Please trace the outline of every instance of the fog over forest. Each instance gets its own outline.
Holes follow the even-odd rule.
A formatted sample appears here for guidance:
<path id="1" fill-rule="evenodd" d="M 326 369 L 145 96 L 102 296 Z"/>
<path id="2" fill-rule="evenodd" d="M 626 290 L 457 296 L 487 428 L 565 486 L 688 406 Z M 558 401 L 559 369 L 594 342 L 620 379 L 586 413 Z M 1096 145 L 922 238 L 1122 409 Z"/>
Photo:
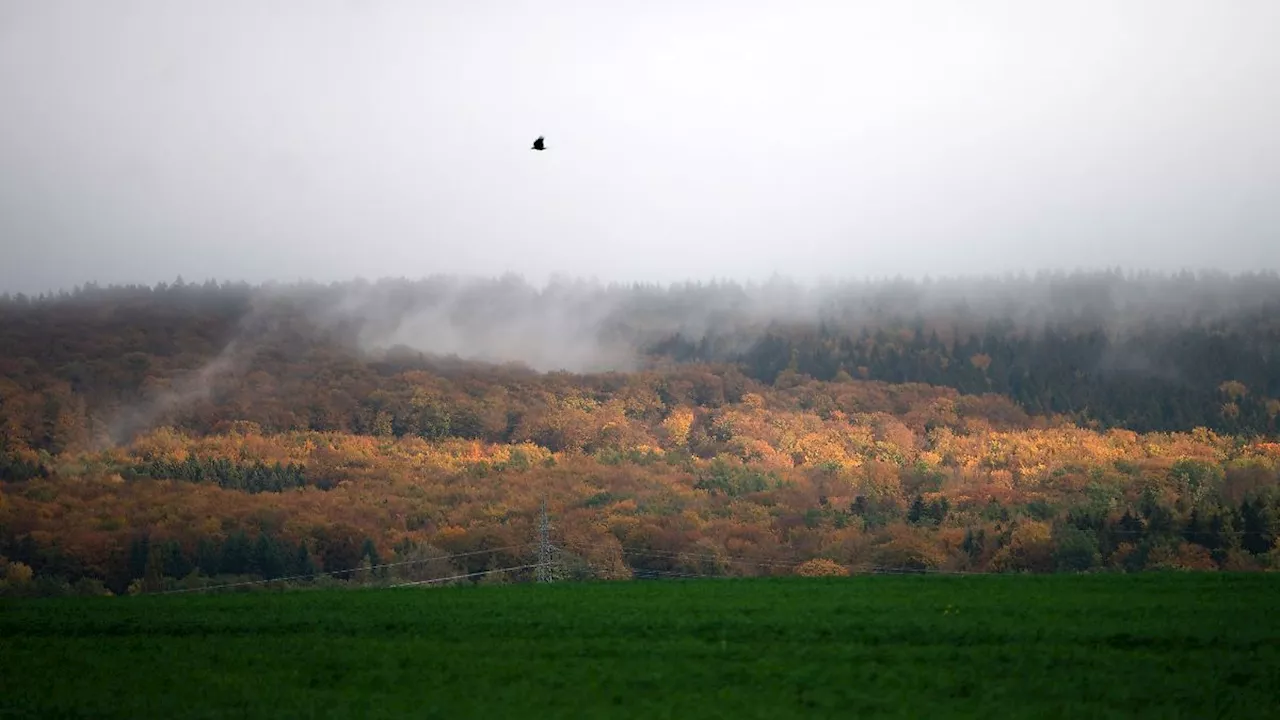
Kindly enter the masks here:
<path id="1" fill-rule="evenodd" d="M 745 351 L 768 330 L 822 327 L 852 337 L 863 331 L 923 324 L 950 342 L 958 334 L 984 333 L 992 322 L 1035 335 L 1047 325 L 1103 330 L 1111 342 L 1124 342 L 1134 331 L 1156 327 L 1227 326 L 1264 319 L 1280 309 L 1280 275 L 1274 272 L 1235 274 L 1212 272 L 1167 274 L 1108 272 L 1085 273 L 1041 272 L 992 276 L 802 282 L 777 276 L 765 282 L 708 281 L 667 284 L 621 284 L 560 277 L 539 285 L 511 273 L 502 277 L 452 276 L 335 283 L 203 284 L 159 284 L 159 291 L 188 287 L 194 298 L 244 303 L 236 334 L 225 350 L 240 351 L 239 342 L 270 337 L 278 328 L 280 313 L 303 316 L 315 329 L 333 334 L 363 352 L 380 353 L 392 348 L 494 363 L 519 363 L 539 371 L 599 372 L 633 370 L 658 342 L 678 336 L 695 341 L 709 336 L 737 341 L 733 347 L 720 345 L 719 352 Z M 67 293 L 36 295 L 35 304 L 146 297 L 153 289 L 141 286 L 100 288 L 91 283 Z"/>
<path id="2" fill-rule="evenodd" d="M 940 385 L 971 393 L 1003 393 L 1031 413 L 1059 413 L 1121 427 L 1168 429 L 1205 425 L 1236 430 L 1272 428 L 1280 400 L 1280 274 L 1125 274 L 1118 271 L 813 284 L 777 278 L 764 283 L 605 284 L 565 278 L 539 286 L 512 275 L 493 278 L 447 276 L 338 283 L 188 284 L 78 288 L 52 296 L 5 295 L 0 307 L 16 376 L 23 362 L 34 362 L 110 413 L 116 438 L 190 413 L 260 372 L 275 378 L 276 387 L 317 374 L 343 356 L 388 377 L 417 368 L 446 373 L 478 363 L 543 372 L 591 373 L 640 371 L 693 363 L 732 366 L 761 383 L 773 384 L 787 371 L 826 381 L 847 378 Z M 123 372 L 134 379 L 105 381 Z M 32 375 L 33 389 L 48 386 Z"/>
<path id="3" fill-rule="evenodd" d="M 253 295 L 257 313 L 278 303 L 303 312 L 318 328 L 347 330 L 347 340 L 368 353 L 399 347 L 430 354 L 497 363 L 516 362 L 540 371 L 586 372 L 635 370 L 654 346 L 675 336 L 695 342 L 711 337 L 717 340 L 715 355 L 704 359 L 727 360 L 750 350 L 766 331 L 822 327 L 850 338 L 865 330 L 911 326 L 918 321 L 950 341 L 958 334 L 982 334 L 993 321 L 1036 335 L 1047 325 L 1103 330 L 1112 344 L 1123 345 L 1136 330 L 1254 322 L 1280 310 L 1280 281 L 1275 273 L 1236 275 L 1204 273 L 1126 275 L 1113 272 L 929 279 L 801 283 L 778 277 L 765 283 L 695 282 L 667 285 L 623 285 L 565 279 L 538 286 L 512 275 L 500 278 L 451 277 L 310 285 L 272 285 Z M 1109 361 L 1136 368 L 1145 362 L 1138 358 L 1113 358 Z"/>
<path id="4" fill-rule="evenodd" d="M 417 282 L 397 281 L 332 286 L 314 297 L 315 306 L 302 302 L 323 323 L 356 323 L 361 347 L 368 349 L 400 345 L 424 352 L 496 362 L 520 362 L 540 370 L 600 371 L 632 369 L 637 353 L 675 334 L 695 341 L 709 335 L 751 343 L 771 327 L 823 325 L 844 334 L 920 320 L 949 338 L 953 333 L 981 333 L 990 321 L 1010 322 L 1021 329 L 1037 332 L 1047 323 L 1102 328 L 1112 340 L 1125 340 L 1131 330 L 1153 324 L 1171 326 L 1251 319 L 1280 308 L 1280 283 L 1274 273 L 1251 275 L 1144 275 L 1048 273 L 1037 275 L 859 282 L 801 283 L 779 278 L 765 283 L 720 282 L 630 286 L 568 281 L 538 287 L 513 276 L 495 280 L 445 278 Z M 281 293 L 307 295 L 303 288 Z"/>

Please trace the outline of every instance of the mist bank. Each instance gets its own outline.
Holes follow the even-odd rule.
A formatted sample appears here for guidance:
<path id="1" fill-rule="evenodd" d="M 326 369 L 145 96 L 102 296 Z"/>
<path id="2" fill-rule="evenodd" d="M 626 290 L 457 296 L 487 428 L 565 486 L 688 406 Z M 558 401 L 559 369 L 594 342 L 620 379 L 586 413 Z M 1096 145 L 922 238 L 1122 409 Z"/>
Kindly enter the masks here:
<path id="1" fill-rule="evenodd" d="M 134 307 L 150 301 L 170 305 L 172 310 L 233 312 L 242 326 L 269 319 L 261 328 L 241 327 L 239 334 L 271 329 L 270 317 L 299 313 L 324 333 L 366 353 L 378 353 L 397 346 L 428 354 L 499 363 L 518 362 L 539 371 L 587 372 L 631 369 L 659 343 L 678 335 L 686 339 L 744 336 L 749 343 L 773 328 L 820 327 L 851 335 L 888 326 L 922 324 L 948 342 L 960 335 L 986 332 L 994 324 L 1009 332 L 1038 334 L 1048 325 L 1103 331 L 1111 341 L 1153 328 L 1252 323 L 1280 308 L 1280 275 L 1273 271 L 1239 274 L 1214 272 L 1126 273 L 1117 270 L 907 279 L 898 278 L 802 282 L 779 276 L 765 282 L 697 281 L 670 284 L 606 283 L 580 278 L 557 278 L 538 286 L 513 273 L 499 277 L 439 276 L 330 283 L 184 283 L 99 287 L 93 284 L 36 296 L 0 294 L 0 305 L 9 311 L 89 305 Z"/>
<path id="2" fill-rule="evenodd" d="M 251 404 L 291 406 L 268 426 L 316 425 L 306 399 L 326 386 L 349 397 L 339 414 L 351 412 L 379 390 L 413 384 L 412 373 L 459 376 L 477 373 L 477 363 L 499 368 L 504 383 L 545 373 L 659 372 L 687 363 L 730 369 L 753 381 L 773 386 L 809 377 L 824 381 L 873 380 L 946 386 L 967 394 L 999 393 L 1033 414 L 1066 415 L 1080 422 L 1142 430 L 1178 430 L 1202 426 L 1230 432 L 1274 432 L 1280 396 L 1280 279 L 1276 273 L 1123 273 L 1116 271 L 906 280 L 896 279 L 802 283 L 779 277 L 763 283 L 723 281 L 622 285 L 567 278 L 537 286 L 514 274 L 495 278 L 442 276 L 321 284 L 176 283 L 153 286 L 86 286 L 42 297 L 0 296 L 4 357 L 0 359 L 0 410 L 10 427 L 36 439 L 59 435 L 46 428 L 68 413 L 116 440 L 181 418 L 254 416 L 263 419 Z"/>

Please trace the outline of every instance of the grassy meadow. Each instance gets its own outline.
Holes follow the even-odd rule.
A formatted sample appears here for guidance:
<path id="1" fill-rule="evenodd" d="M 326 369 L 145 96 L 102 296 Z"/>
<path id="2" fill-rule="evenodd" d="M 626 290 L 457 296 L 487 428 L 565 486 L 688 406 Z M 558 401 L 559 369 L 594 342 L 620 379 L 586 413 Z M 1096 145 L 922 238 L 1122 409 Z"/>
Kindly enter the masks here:
<path id="1" fill-rule="evenodd" d="M 1280 700 L 1280 577 L 1270 573 L 1154 573 L 1131 575 L 876 576 L 711 580 L 163 595 L 105 598 L 0 599 L 0 717 L 526 717 L 749 718 L 811 717 L 1270 717 Z"/>

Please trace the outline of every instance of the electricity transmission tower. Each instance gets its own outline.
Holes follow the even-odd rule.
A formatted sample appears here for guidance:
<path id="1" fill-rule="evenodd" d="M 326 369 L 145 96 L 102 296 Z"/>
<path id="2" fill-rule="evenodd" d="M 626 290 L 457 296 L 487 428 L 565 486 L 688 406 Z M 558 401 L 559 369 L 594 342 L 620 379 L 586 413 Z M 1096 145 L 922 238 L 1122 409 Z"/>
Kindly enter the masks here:
<path id="1" fill-rule="evenodd" d="M 550 540 L 550 523 L 547 511 L 545 496 L 542 501 L 540 518 L 538 528 L 538 562 L 536 572 L 536 580 L 540 583 L 550 582 L 554 579 L 553 574 L 554 549 Z"/>

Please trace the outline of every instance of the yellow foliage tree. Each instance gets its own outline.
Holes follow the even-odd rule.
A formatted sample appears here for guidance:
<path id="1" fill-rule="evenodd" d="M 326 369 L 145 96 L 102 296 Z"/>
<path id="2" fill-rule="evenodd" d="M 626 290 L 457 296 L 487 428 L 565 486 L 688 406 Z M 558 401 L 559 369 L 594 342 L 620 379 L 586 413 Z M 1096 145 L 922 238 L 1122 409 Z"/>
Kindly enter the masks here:
<path id="1" fill-rule="evenodd" d="M 832 560 L 824 558 L 815 558 L 802 563 L 794 569 L 796 575 L 807 577 L 827 577 L 846 576 L 850 574 L 847 568 Z"/>
<path id="2" fill-rule="evenodd" d="M 1232 380 L 1224 382 L 1219 386 L 1219 390 L 1232 402 L 1237 401 L 1247 394 L 1247 388 L 1244 384 L 1237 381 Z"/>
<path id="3" fill-rule="evenodd" d="M 672 410 L 669 416 L 662 421 L 661 426 L 666 439 L 669 446 L 680 448 L 688 446 L 689 434 L 694 418 L 693 411 L 686 407 L 679 407 Z"/>
<path id="4" fill-rule="evenodd" d="M 902 526 L 890 526 L 885 532 L 881 542 L 872 550 L 872 561 L 882 569 L 895 570 L 916 570 L 937 568 L 943 565 L 946 559 L 945 554 L 929 536 L 915 529 Z"/>
<path id="5" fill-rule="evenodd" d="M 33 577 L 33 573 L 32 568 L 24 563 L 16 561 L 10 561 L 6 567 L 4 579 L 7 584 L 13 587 L 18 587 L 30 583 Z"/>
<path id="6" fill-rule="evenodd" d="M 1020 571 L 1047 572 L 1053 570 L 1053 545 L 1050 526 L 1046 523 L 1037 521 L 1023 521 L 1015 528 L 1008 544 L 996 552 L 991 561 L 992 569 L 999 572 L 1008 571 Z"/>

